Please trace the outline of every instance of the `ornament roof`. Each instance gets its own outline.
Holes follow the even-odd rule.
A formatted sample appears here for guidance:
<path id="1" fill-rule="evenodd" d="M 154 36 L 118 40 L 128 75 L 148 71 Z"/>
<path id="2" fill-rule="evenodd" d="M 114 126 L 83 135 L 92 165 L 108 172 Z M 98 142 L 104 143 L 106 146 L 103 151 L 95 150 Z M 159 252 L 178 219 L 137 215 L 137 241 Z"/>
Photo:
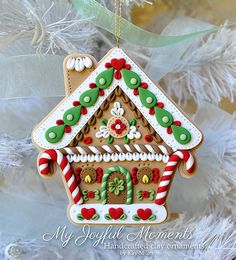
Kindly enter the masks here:
<path id="1" fill-rule="evenodd" d="M 58 149 L 66 147 L 80 131 L 101 105 L 114 90 L 118 86 L 122 89 L 143 115 L 168 146 L 170 146 L 174 151 L 179 149 L 186 150 L 192 149 L 200 144 L 203 138 L 202 133 L 178 107 L 171 99 L 166 96 L 157 84 L 155 84 L 135 62 L 120 48 L 114 48 L 100 61 L 98 66 L 75 90 L 72 94 L 64 98 L 52 111 L 34 130 L 32 134 L 32 140 L 40 149 Z M 68 110 L 74 107 L 73 104 L 80 105 L 76 108 L 79 114 L 84 107 L 85 102 L 90 103 L 95 103 L 90 106 L 86 106 L 86 113 L 81 115 L 75 124 L 66 125 L 67 120 L 65 116 L 69 119 L 73 121 L 68 115 Z M 55 126 L 59 119 L 63 119 L 61 127 L 64 133 L 61 139 L 53 141 L 48 136 L 52 136 L 51 128 Z M 90 101 L 85 92 L 91 89 L 91 83 L 96 83 L 97 87 L 102 88 L 103 95 L 97 97 L 96 101 L 92 102 L 94 97 L 90 95 Z M 127 66 L 122 69 L 117 71 L 117 68 L 108 68 L 112 59 L 124 59 Z M 111 83 L 108 87 L 100 75 L 106 70 L 113 70 L 112 75 Z M 188 139 L 188 143 L 184 143 L 184 137 Z M 160 108 L 160 104 L 164 105 L 163 109 Z M 168 121 L 171 122 L 171 126 L 168 126 Z M 96 87 L 93 92 L 96 94 Z M 155 106 L 151 103 L 155 101 Z M 107 80 L 109 82 L 109 74 Z M 82 99 L 83 102 L 78 103 Z"/>

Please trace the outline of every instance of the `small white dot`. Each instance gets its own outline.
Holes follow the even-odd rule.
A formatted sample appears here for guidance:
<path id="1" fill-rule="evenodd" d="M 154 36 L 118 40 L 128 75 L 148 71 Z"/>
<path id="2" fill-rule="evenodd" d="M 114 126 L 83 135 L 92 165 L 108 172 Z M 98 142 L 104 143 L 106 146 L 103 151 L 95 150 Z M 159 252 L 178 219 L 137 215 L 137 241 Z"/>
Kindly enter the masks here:
<path id="1" fill-rule="evenodd" d="M 90 102 L 91 98 L 89 96 L 85 96 L 84 99 L 85 104 L 86 103 Z"/>
<path id="2" fill-rule="evenodd" d="M 50 132 L 48 136 L 49 136 L 49 138 L 53 139 L 57 136 L 56 135 L 54 132 Z"/>
<path id="3" fill-rule="evenodd" d="M 68 114 L 66 118 L 67 118 L 68 121 L 72 121 L 74 117 L 73 116 L 72 114 Z"/>
<path id="4" fill-rule="evenodd" d="M 99 80 L 99 84 L 102 85 L 103 85 L 107 82 L 106 81 L 104 78 L 100 78 Z"/>
<path id="5" fill-rule="evenodd" d="M 185 139 L 186 141 L 187 136 L 185 134 L 181 134 L 180 136 L 180 140 L 184 141 Z"/>
<path id="6" fill-rule="evenodd" d="M 137 83 L 137 79 L 133 78 L 131 78 L 130 82 L 132 85 L 136 85 Z"/>
<path id="7" fill-rule="evenodd" d="M 166 116 L 165 115 L 162 119 L 162 120 L 164 123 L 168 123 L 169 122 L 169 118 Z"/>
<path id="8" fill-rule="evenodd" d="M 121 127 L 118 123 L 115 127 L 116 129 L 120 129 Z"/>
<path id="9" fill-rule="evenodd" d="M 153 102 L 153 101 L 152 97 L 147 97 L 146 100 L 147 103 L 149 104 Z"/>

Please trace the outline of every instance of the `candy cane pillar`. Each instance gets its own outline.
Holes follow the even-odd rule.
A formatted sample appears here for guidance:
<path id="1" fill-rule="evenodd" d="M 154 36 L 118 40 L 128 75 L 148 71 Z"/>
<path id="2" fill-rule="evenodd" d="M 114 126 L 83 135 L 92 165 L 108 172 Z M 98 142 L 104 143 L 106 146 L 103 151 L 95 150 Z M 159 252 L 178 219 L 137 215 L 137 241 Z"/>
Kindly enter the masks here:
<path id="1" fill-rule="evenodd" d="M 164 205 L 166 201 L 167 197 L 168 191 L 170 187 L 172 176 L 175 172 L 177 167 L 180 160 L 183 160 L 186 164 L 186 168 L 188 173 L 191 174 L 194 170 L 194 158 L 189 151 L 181 150 L 174 152 L 171 156 L 170 156 L 167 164 L 164 170 L 164 172 L 160 180 L 159 186 L 157 190 L 157 194 L 156 196 L 155 203 L 159 205 Z"/>
<path id="2" fill-rule="evenodd" d="M 81 204 L 83 201 L 79 188 L 77 184 L 71 167 L 67 159 L 60 151 L 52 149 L 49 149 L 40 155 L 39 162 L 38 160 L 39 173 L 43 175 L 47 175 L 50 173 L 50 169 L 49 165 L 50 161 L 56 161 L 57 163 L 60 167 L 63 173 L 64 177 L 72 196 L 73 200 L 75 204 Z"/>

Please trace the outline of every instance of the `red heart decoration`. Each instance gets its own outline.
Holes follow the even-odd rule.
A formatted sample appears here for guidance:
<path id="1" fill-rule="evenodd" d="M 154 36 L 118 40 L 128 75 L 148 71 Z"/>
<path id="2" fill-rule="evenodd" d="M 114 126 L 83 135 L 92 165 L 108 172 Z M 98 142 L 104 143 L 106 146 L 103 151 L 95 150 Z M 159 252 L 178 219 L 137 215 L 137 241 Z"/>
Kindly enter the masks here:
<path id="1" fill-rule="evenodd" d="M 145 209 L 139 209 L 138 208 L 137 213 L 140 219 L 141 218 L 143 220 L 147 220 L 151 215 L 152 214 L 152 210 L 148 208 L 148 209 L 143 210 Z"/>
<path id="2" fill-rule="evenodd" d="M 112 218 L 116 220 L 120 218 L 123 213 L 123 209 L 121 208 L 116 208 L 118 209 L 112 208 L 109 209 L 109 214 Z"/>
<path id="3" fill-rule="evenodd" d="M 86 208 L 82 208 L 81 213 L 82 215 L 85 219 L 89 220 L 93 217 L 96 212 L 97 211 L 93 208 L 88 209 Z"/>
<path id="4" fill-rule="evenodd" d="M 116 69 L 114 70 L 120 70 L 124 67 L 126 62 L 125 59 L 121 58 L 122 59 L 112 59 L 111 62 L 112 66 Z"/>

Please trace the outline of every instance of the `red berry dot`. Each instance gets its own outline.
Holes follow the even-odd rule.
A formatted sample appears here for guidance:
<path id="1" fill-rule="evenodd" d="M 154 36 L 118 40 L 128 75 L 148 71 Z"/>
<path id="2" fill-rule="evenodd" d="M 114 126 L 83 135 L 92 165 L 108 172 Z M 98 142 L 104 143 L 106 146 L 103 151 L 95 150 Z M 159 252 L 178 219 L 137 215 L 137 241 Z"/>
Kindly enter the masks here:
<path id="1" fill-rule="evenodd" d="M 97 87 L 95 83 L 90 83 L 89 86 L 91 88 L 96 88 Z"/>
<path id="2" fill-rule="evenodd" d="M 64 132 L 66 133 L 70 133 L 71 131 L 71 126 L 66 125 Z"/>
<path id="3" fill-rule="evenodd" d="M 100 90 L 99 91 L 99 96 L 104 96 L 104 90 L 102 89 Z"/>
<path id="4" fill-rule="evenodd" d="M 138 89 L 134 89 L 133 93 L 135 96 L 139 95 L 139 93 Z"/>
<path id="5" fill-rule="evenodd" d="M 79 106 L 80 104 L 80 102 L 78 101 L 74 101 L 73 104 L 73 106 Z"/>
<path id="6" fill-rule="evenodd" d="M 172 128 L 170 127 L 167 128 L 167 133 L 170 134 L 172 134 Z"/>
<path id="7" fill-rule="evenodd" d="M 153 137 L 150 135 L 145 135 L 144 139 L 146 140 L 144 141 L 151 142 L 153 141 Z"/>
<path id="8" fill-rule="evenodd" d="M 106 63 L 105 66 L 107 68 L 111 68 L 112 67 L 111 63 Z"/>
<path id="9" fill-rule="evenodd" d="M 148 88 L 148 84 L 144 82 L 140 84 L 142 85 L 139 87 L 146 88 L 144 89 Z"/>
<path id="10" fill-rule="evenodd" d="M 160 108 L 163 108 L 164 107 L 164 103 L 160 102 L 157 102 L 156 106 Z"/>
<path id="11" fill-rule="evenodd" d="M 156 114 L 155 113 L 155 112 L 154 108 L 150 108 L 149 110 L 149 114 L 152 115 Z"/>
<path id="12" fill-rule="evenodd" d="M 176 126 L 181 126 L 181 122 L 179 121 L 175 121 L 172 123 Z"/>
<path id="13" fill-rule="evenodd" d="M 86 107 L 82 107 L 81 112 L 81 114 L 85 115 L 86 113 L 87 115 L 87 108 Z"/>
<path id="14" fill-rule="evenodd" d="M 56 121 L 56 124 L 59 125 L 63 125 L 64 123 L 64 121 L 60 119 Z"/>
<path id="15" fill-rule="evenodd" d="M 127 64 L 123 67 L 127 70 L 130 70 L 131 69 L 131 65 L 129 64 Z"/>
<path id="16" fill-rule="evenodd" d="M 92 142 L 92 138 L 90 137 L 85 137 L 84 139 L 84 143 L 87 144 L 93 143 Z"/>

